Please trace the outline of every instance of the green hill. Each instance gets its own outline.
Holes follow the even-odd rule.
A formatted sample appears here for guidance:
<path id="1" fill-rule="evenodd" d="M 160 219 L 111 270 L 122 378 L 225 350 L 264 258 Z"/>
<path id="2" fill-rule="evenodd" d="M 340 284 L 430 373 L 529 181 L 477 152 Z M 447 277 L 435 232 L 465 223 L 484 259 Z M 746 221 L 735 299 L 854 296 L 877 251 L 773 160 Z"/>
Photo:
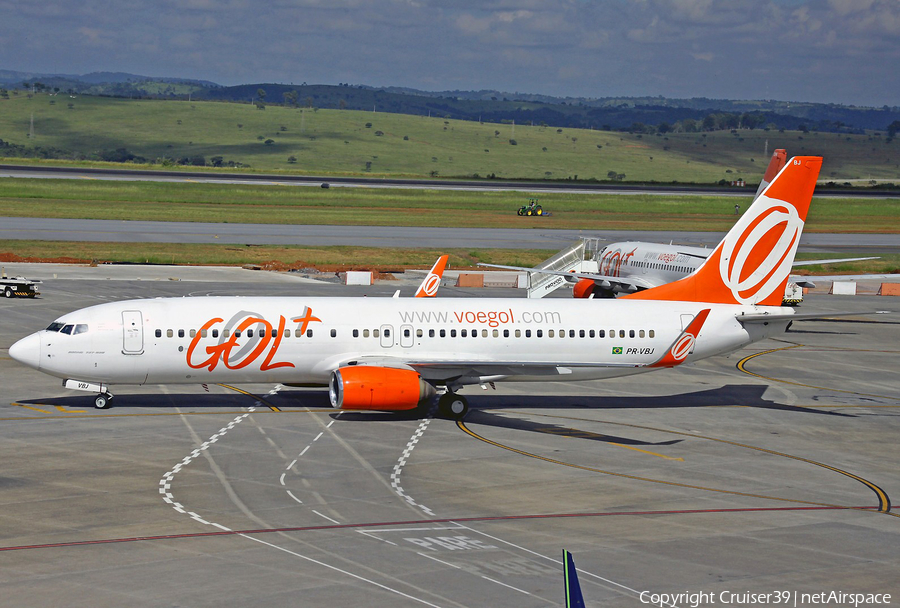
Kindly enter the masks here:
<path id="1" fill-rule="evenodd" d="M 452 120 L 442 118 L 346 110 L 321 110 L 268 106 L 263 111 L 250 104 L 201 101 L 143 100 L 14 92 L 0 100 L 0 156 L 9 158 L 40 157 L 81 161 L 128 160 L 166 165 L 181 164 L 249 167 L 253 170 L 322 174 L 365 174 L 391 176 L 486 177 L 499 178 L 609 180 L 709 183 L 740 178 L 757 182 L 773 149 L 785 146 L 790 154 L 820 154 L 826 157 L 822 177 L 838 182 L 873 179 L 900 182 L 900 144 L 883 136 L 767 131 L 763 129 L 658 135 L 637 135 L 617 132 Z"/>

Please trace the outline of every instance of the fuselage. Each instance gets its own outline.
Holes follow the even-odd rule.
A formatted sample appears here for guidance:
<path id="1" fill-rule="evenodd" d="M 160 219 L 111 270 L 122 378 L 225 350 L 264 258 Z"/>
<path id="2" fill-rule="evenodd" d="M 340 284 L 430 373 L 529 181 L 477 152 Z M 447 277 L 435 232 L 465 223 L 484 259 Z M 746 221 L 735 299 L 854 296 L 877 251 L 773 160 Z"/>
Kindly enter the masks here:
<path id="1" fill-rule="evenodd" d="M 332 371 L 347 365 L 368 364 L 400 367 L 415 363 L 443 362 L 441 370 L 420 372 L 429 381 L 439 385 L 454 374 L 446 368 L 453 361 L 499 363 L 525 367 L 556 366 L 557 373 L 501 373 L 495 367 L 483 374 L 470 372 L 453 380 L 458 384 L 498 380 L 573 380 L 621 376 L 652 370 L 643 366 L 658 360 L 702 308 L 711 311 L 687 360 L 692 361 L 729 352 L 784 330 L 786 322 L 745 326 L 735 319 L 735 314 L 759 312 L 768 307 L 678 302 L 603 300 L 587 311 L 582 301 L 563 300 L 422 298 L 200 297 L 133 300 L 98 305 L 66 314 L 45 329 L 21 340 L 9 350 L 14 358 L 55 377 L 108 384 L 158 384 L 228 382 L 327 384 Z"/>
<path id="2" fill-rule="evenodd" d="M 713 251 L 709 249 L 697 247 L 668 245 L 662 244 L 631 241 L 610 244 L 597 253 L 596 258 L 601 275 L 617 277 L 631 277 L 645 280 L 654 285 L 660 285 L 678 280 L 694 272 Z"/>

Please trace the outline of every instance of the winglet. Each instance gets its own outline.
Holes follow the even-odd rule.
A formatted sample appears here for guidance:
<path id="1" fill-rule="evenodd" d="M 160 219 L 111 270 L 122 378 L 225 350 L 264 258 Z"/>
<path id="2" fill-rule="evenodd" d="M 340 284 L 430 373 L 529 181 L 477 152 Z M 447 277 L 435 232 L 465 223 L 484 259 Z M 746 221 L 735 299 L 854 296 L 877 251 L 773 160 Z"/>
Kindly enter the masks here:
<path id="1" fill-rule="evenodd" d="M 711 310 L 712 309 L 704 309 L 696 316 L 663 356 L 648 367 L 673 367 L 679 365 L 684 362 L 689 354 L 693 351 L 697 337 Z"/>
<path id="2" fill-rule="evenodd" d="M 436 262 L 417 290 L 415 297 L 434 297 L 436 294 L 440 285 L 441 279 L 449 257 L 448 255 L 442 255 Z"/>
<path id="3" fill-rule="evenodd" d="M 778 306 L 781 302 L 822 163 L 822 157 L 793 157 L 732 228 L 706 261 L 692 274 L 680 280 L 623 297 L 631 299 L 682 301 L 711 303 Z"/>
<path id="4" fill-rule="evenodd" d="M 578 579 L 577 572 L 573 558 L 570 552 L 563 550 L 563 559 L 565 590 L 565 608 L 586 608 Z"/>

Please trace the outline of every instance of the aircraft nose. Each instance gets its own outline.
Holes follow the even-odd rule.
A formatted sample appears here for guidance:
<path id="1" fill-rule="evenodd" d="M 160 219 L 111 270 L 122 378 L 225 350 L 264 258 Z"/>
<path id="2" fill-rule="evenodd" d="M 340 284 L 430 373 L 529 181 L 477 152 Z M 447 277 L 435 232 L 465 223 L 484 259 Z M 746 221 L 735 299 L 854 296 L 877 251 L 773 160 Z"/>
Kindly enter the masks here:
<path id="1" fill-rule="evenodd" d="M 33 368 L 38 369 L 40 365 L 40 350 L 41 340 L 38 334 L 34 333 L 14 343 L 9 349 L 9 354 L 11 358 L 23 364 Z"/>

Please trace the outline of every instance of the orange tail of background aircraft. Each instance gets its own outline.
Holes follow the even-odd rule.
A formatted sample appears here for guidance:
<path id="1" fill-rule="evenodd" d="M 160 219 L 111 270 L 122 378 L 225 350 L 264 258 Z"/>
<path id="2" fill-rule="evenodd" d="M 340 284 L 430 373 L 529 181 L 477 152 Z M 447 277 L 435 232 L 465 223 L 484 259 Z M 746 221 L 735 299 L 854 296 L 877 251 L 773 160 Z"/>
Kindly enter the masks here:
<path id="1" fill-rule="evenodd" d="M 449 256 L 443 254 L 436 262 L 417 290 L 415 297 L 435 297 L 439 287 Z"/>
<path id="2" fill-rule="evenodd" d="M 680 280 L 622 297 L 631 299 L 685 301 L 716 303 L 778 306 L 781 302 L 822 163 L 821 157 L 793 157 L 733 227 L 707 260 L 692 274 Z"/>

